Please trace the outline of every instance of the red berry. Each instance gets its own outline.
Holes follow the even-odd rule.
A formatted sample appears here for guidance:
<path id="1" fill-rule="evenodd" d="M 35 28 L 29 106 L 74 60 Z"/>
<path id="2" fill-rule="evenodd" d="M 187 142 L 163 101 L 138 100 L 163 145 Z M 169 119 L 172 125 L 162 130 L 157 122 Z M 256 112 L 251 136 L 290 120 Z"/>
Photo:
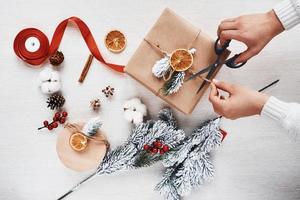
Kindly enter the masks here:
<path id="1" fill-rule="evenodd" d="M 65 117 L 69 116 L 68 115 L 68 114 L 65 110 L 63 113 L 62 111 L 62 116 Z"/>
<path id="2" fill-rule="evenodd" d="M 168 152 L 170 149 L 168 145 L 163 145 L 163 150 L 164 152 Z"/>
<path id="3" fill-rule="evenodd" d="M 155 145 L 157 148 L 161 148 L 162 147 L 162 143 L 159 141 L 157 141 Z"/>
<path id="4" fill-rule="evenodd" d="M 162 149 L 159 150 L 160 155 L 162 155 L 166 152 Z"/>
<path id="5" fill-rule="evenodd" d="M 152 144 L 153 147 L 156 147 L 157 145 L 157 141 L 154 141 Z"/>
<path id="6" fill-rule="evenodd" d="M 58 123 L 56 122 L 55 122 L 52 124 L 53 128 L 57 128 L 58 127 Z"/>
<path id="7" fill-rule="evenodd" d="M 47 128 L 49 129 L 47 130 L 52 130 L 53 129 L 53 125 L 51 124 L 49 124 Z"/>
<path id="8" fill-rule="evenodd" d="M 62 124 L 64 124 L 66 120 L 66 119 L 67 118 L 64 117 L 60 118 L 59 122 Z"/>
<path id="9" fill-rule="evenodd" d="M 152 148 L 151 152 L 154 154 L 158 153 L 158 149 L 156 148 Z"/>
<path id="10" fill-rule="evenodd" d="M 150 146 L 146 144 L 144 146 L 144 150 L 148 151 L 150 148 Z"/>
<path id="11" fill-rule="evenodd" d="M 45 127 L 47 127 L 49 123 L 46 119 L 43 123 Z"/>
<path id="12" fill-rule="evenodd" d="M 59 121 L 60 118 L 59 118 L 55 116 L 53 118 L 54 123 L 55 121 Z"/>
<path id="13" fill-rule="evenodd" d="M 56 112 L 55 115 L 56 118 L 60 118 L 61 117 L 61 113 L 60 112 Z"/>

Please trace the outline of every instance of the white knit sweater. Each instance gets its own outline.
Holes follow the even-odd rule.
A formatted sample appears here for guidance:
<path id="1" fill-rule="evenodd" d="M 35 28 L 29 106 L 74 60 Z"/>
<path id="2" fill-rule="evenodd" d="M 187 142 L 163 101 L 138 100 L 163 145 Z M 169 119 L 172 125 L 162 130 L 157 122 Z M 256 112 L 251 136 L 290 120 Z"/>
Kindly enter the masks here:
<path id="1" fill-rule="evenodd" d="M 275 6 L 273 9 L 275 12 L 277 16 L 286 30 L 290 29 L 300 23 L 300 0 L 284 0 Z"/>
<path id="2" fill-rule="evenodd" d="M 278 122 L 282 126 L 290 133 L 294 135 L 300 132 L 300 104 L 294 103 L 288 103 L 281 101 L 274 97 L 270 97 L 264 106 L 261 113 L 262 116 L 266 116 Z M 290 29 L 300 23 L 300 0 L 285 0 L 275 6 L 273 10 L 274 10 L 277 16 L 286 30 Z"/>

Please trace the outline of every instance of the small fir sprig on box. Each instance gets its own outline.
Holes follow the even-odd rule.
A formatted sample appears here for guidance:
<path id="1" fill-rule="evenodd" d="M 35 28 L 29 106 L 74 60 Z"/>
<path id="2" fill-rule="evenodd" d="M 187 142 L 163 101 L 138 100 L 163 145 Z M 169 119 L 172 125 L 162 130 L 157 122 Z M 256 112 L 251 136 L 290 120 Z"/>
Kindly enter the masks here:
<path id="1" fill-rule="evenodd" d="M 162 88 L 162 93 L 165 95 L 169 95 L 175 93 L 179 90 L 183 83 L 185 75 L 185 72 L 174 72 L 172 76 L 169 80 L 165 82 Z"/>

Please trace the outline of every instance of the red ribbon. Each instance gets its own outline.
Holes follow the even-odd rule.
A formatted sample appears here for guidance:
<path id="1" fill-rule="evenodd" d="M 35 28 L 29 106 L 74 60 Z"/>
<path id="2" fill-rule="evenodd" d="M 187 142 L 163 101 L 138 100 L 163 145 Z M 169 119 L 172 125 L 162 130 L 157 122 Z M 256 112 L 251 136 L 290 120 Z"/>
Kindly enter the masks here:
<path id="1" fill-rule="evenodd" d="M 49 51 L 49 42 L 47 37 L 44 33 L 37 29 L 33 28 L 28 28 L 19 32 L 15 39 L 14 44 L 14 50 L 17 56 L 19 57 L 24 61 L 32 65 L 38 65 L 42 63 L 47 58 Z M 30 37 L 34 37 L 38 39 L 40 43 L 40 46 L 38 50 L 34 52 L 31 52 L 26 49 L 25 44 L 26 40 Z"/>
<path id="2" fill-rule="evenodd" d="M 228 133 L 222 129 L 220 129 L 220 131 L 222 135 L 221 143 L 222 141 L 223 143 L 223 141 L 227 135 Z"/>
<path id="3" fill-rule="evenodd" d="M 53 35 L 52 40 L 49 47 L 49 42 L 47 37 L 44 33 L 37 29 L 33 28 L 28 28 L 23 30 L 18 33 L 14 41 L 14 50 L 17 56 L 21 58 L 24 61 L 34 66 L 42 64 L 50 54 L 51 55 L 56 52 L 61 42 L 64 33 L 67 26 L 68 22 L 73 22 L 77 25 L 91 53 L 95 58 L 105 65 L 111 68 L 116 71 L 120 72 L 124 72 L 124 66 L 110 63 L 106 62 L 101 54 L 99 50 L 92 34 L 88 27 L 80 18 L 76 17 L 70 17 L 70 18 L 63 20 L 57 27 Z M 29 52 L 25 47 L 25 41 L 30 37 L 36 37 L 40 42 L 40 47 L 37 51 L 33 52 Z"/>

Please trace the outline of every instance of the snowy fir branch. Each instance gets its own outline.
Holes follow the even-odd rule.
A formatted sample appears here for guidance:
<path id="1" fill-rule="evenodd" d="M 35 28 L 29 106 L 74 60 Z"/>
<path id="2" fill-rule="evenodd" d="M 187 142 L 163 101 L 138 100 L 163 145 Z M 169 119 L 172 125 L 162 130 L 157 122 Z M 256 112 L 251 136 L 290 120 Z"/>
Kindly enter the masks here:
<path id="1" fill-rule="evenodd" d="M 82 130 L 82 132 L 88 136 L 92 136 L 96 134 L 99 128 L 101 128 L 102 124 L 100 117 L 97 117 L 90 119 L 84 126 Z"/>
<path id="2" fill-rule="evenodd" d="M 152 73 L 158 78 L 160 78 L 164 76 L 168 71 L 170 68 L 170 61 L 169 63 L 170 57 L 167 55 L 161 59 L 157 61 L 156 62 L 153 67 L 152 69 Z"/>
<path id="3" fill-rule="evenodd" d="M 144 123 L 138 124 L 133 130 L 126 143 L 107 153 L 97 170 L 98 175 L 105 174 L 109 174 L 120 170 L 124 170 L 141 167 L 148 166 L 162 159 L 162 155 L 157 155 L 155 156 L 151 155 L 145 156 L 145 152 L 143 148 L 145 144 L 149 144 L 159 139 L 165 144 L 169 145 L 171 149 L 176 146 L 185 138 L 184 131 L 173 126 L 174 124 L 174 119 L 170 109 L 168 108 L 162 110 L 159 114 L 159 119 L 155 121 L 154 120 L 150 120 Z"/>
<path id="4" fill-rule="evenodd" d="M 220 118 L 207 121 L 195 129 L 191 135 L 185 136 L 184 131 L 178 128 L 176 120 L 169 108 L 165 108 L 159 112 L 158 120 L 148 120 L 147 122 L 138 124 L 132 131 L 132 133 L 124 144 L 108 152 L 98 167 L 95 173 L 86 178 L 76 185 L 59 199 L 62 199 L 82 185 L 82 184 L 96 175 L 110 174 L 119 171 L 151 166 L 161 160 L 166 169 L 160 182 L 156 185 L 155 189 L 164 196 L 166 200 L 180 200 L 182 196 L 188 195 L 193 189 L 198 187 L 206 181 L 210 180 L 213 176 L 214 172 L 213 166 L 209 159 L 209 155 L 210 151 L 220 144 L 222 139 L 222 135 L 220 131 Z M 169 146 L 171 150 L 162 155 L 158 154 L 151 154 L 143 148 L 145 144 L 150 144 L 158 140 Z M 86 130 L 95 130 L 94 128 Z"/>
<path id="5" fill-rule="evenodd" d="M 182 86 L 185 75 L 185 72 L 174 72 L 170 79 L 164 83 L 163 87 L 162 88 L 162 93 L 165 95 L 169 95 L 177 92 L 180 88 Z"/>
<path id="6" fill-rule="evenodd" d="M 168 200 L 178 200 L 181 196 L 185 196 L 189 194 L 193 189 L 198 187 L 206 181 L 210 180 L 213 176 L 214 172 L 213 166 L 209 159 L 209 152 L 221 143 L 222 136 L 220 132 L 220 119 L 216 119 L 214 120 L 210 120 L 202 124 L 197 128 L 195 129 L 191 135 L 186 137 L 183 142 L 179 145 L 171 152 L 167 154 L 163 160 L 163 164 L 167 168 L 163 177 L 162 181 L 156 186 L 156 190 L 157 190 Z"/>

